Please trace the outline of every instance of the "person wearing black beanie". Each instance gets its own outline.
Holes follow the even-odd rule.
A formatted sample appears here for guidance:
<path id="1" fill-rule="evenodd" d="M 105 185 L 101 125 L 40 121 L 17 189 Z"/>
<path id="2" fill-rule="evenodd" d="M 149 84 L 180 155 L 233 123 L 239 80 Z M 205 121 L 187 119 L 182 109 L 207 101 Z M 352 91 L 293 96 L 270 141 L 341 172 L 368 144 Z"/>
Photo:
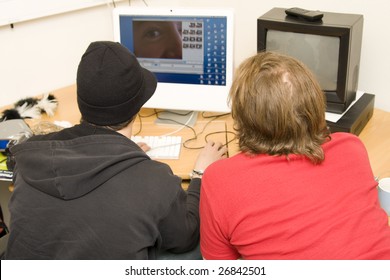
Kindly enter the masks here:
<path id="1" fill-rule="evenodd" d="M 90 44 L 81 59 L 77 73 L 77 101 L 82 117 L 80 124 L 50 134 L 33 136 L 26 141 L 10 148 L 15 159 L 14 178 L 15 189 L 9 205 L 11 215 L 9 240 L 4 259 L 156 259 L 160 250 L 178 254 L 193 250 L 199 244 L 199 204 L 201 175 L 195 175 L 186 192 L 181 188 L 181 178 L 174 175 L 168 165 L 150 159 L 141 147 L 130 139 L 135 117 L 143 105 L 154 93 L 157 83 L 152 73 L 141 67 L 133 53 L 119 43 L 99 40 Z M 199 154 L 193 168 L 203 170 L 211 163 L 225 157 L 226 149 L 222 144 L 209 142 Z M 186 255 L 176 255 L 182 258 Z"/>
<path id="2" fill-rule="evenodd" d="M 93 42 L 88 48 L 82 58 L 77 71 L 77 102 L 83 119 L 91 123 L 102 126 L 107 125 L 115 125 L 131 119 L 150 98 L 153 94 L 157 85 L 157 81 L 153 74 L 146 69 L 141 67 L 136 58 L 127 48 L 118 43 L 110 42 Z"/>

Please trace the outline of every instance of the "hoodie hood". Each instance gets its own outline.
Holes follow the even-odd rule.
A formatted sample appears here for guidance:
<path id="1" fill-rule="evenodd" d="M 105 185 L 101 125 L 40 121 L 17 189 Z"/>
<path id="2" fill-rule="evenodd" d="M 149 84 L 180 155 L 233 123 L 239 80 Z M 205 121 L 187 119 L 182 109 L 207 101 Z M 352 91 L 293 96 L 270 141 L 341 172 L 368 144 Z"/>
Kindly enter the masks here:
<path id="1" fill-rule="evenodd" d="M 11 151 L 15 157 L 16 166 L 15 171 L 28 185 L 49 195 L 65 200 L 75 199 L 84 195 L 92 191 L 122 171 L 142 161 L 150 159 L 136 144 L 127 138 L 119 134 L 117 135 L 93 135 L 81 137 L 70 140 L 28 141 L 13 147 Z"/>

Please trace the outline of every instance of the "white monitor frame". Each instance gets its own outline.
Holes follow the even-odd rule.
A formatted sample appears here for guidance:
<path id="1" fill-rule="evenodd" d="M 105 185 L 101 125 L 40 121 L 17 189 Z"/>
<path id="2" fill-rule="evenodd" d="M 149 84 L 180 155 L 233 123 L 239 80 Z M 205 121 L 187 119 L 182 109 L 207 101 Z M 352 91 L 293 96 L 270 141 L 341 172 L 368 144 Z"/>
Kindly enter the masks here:
<path id="1" fill-rule="evenodd" d="M 180 16 L 186 17 L 191 16 L 221 16 L 226 17 L 227 24 L 226 29 L 226 62 L 225 85 L 187 84 L 159 82 L 155 93 L 149 101 L 143 106 L 146 108 L 154 108 L 170 110 L 202 111 L 213 112 L 230 112 L 230 107 L 227 100 L 233 77 L 233 33 L 234 28 L 233 21 L 233 12 L 229 9 L 206 9 L 202 10 L 194 9 L 165 9 L 161 8 L 157 9 L 151 8 L 140 8 L 127 7 L 123 8 L 116 8 L 113 13 L 114 29 L 114 40 L 121 43 L 120 30 L 120 16 L 142 16 L 146 15 L 161 16 L 171 16 L 175 17 Z"/>

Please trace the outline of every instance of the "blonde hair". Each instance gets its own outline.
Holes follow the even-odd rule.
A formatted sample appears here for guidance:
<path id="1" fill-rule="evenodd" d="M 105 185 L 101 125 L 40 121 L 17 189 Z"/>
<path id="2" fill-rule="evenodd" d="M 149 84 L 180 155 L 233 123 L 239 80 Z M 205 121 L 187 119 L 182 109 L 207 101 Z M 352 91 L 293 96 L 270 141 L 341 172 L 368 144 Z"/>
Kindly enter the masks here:
<path id="1" fill-rule="evenodd" d="M 238 69 L 228 97 L 232 107 L 232 114 L 239 140 L 239 146 L 241 151 L 251 154 L 287 155 L 294 154 L 306 156 L 315 164 L 323 161 L 324 155 L 321 145 L 328 139 L 330 134 L 325 119 L 325 111 L 326 105 L 325 96 L 313 75 L 304 64 L 291 57 L 271 52 L 262 52 L 245 60 Z"/>

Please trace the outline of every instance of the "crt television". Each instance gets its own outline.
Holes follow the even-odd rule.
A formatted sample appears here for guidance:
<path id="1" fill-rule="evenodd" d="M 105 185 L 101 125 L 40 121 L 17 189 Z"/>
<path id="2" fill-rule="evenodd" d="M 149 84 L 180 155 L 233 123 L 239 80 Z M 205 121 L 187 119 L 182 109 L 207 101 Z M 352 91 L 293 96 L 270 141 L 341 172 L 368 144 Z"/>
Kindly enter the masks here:
<path id="1" fill-rule="evenodd" d="M 223 112 L 229 112 L 230 108 L 227 101 L 228 92 L 232 82 L 233 62 L 233 14 L 231 10 L 168 9 L 140 8 L 125 7 L 114 9 L 113 15 L 114 23 L 114 39 L 122 44 L 135 54 L 141 65 L 154 73 L 158 81 L 156 92 L 143 107 L 173 110 Z"/>
<path id="2" fill-rule="evenodd" d="M 363 16 L 356 14 L 350 14 L 323 12 L 324 15 L 322 20 L 313 22 L 291 16 L 285 15 L 285 8 L 274 8 L 257 19 L 257 51 L 277 51 L 294 57 L 306 64 L 316 76 L 326 96 L 327 102 L 327 111 L 335 113 L 343 113 L 355 99 L 358 85 L 359 68 L 363 27 Z"/>

